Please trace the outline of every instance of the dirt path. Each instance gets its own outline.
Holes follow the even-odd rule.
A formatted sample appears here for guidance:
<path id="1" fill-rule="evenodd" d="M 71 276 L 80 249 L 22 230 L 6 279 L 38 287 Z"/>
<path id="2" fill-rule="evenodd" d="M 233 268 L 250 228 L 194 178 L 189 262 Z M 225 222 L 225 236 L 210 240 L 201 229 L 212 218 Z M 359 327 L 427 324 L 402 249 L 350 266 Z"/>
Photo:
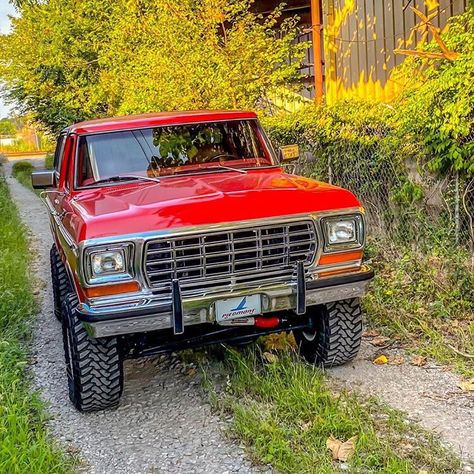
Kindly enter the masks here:
<path id="1" fill-rule="evenodd" d="M 359 357 L 352 363 L 331 370 L 331 375 L 345 381 L 349 387 L 356 388 L 380 398 L 393 407 L 406 412 L 411 420 L 417 421 L 423 426 L 437 433 L 457 452 L 465 462 L 465 472 L 474 472 L 474 402 L 474 393 L 463 392 L 458 386 L 461 378 L 443 368 L 430 363 L 422 367 L 411 365 L 409 356 L 400 351 L 381 350 L 371 345 L 369 341 L 364 341 Z M 381 353 L 388 355 L 389 359 L 397 356 L 406 358 L 406 362 L 400 365 L 375 365 L 371 362 Z"/>
<path id="2" fill-rule="evenodd" d="M 49 276 L 48 253 L 52 242 L 45 210 L 37 197 L 14 180 L 9 179 L 12 195 L 18 206 L 22 217 L 31 230 L 35 247 L 40 251 L 34 268 L 46 285 L 40 290 L 43 302 L 35 333 L 34 353 L 36 382 L 45 399 L 51 403 L 51 411 L 54 415 L 51 425 L 56 436 L 66 444 L 79 448 L 83 457 L 90 463 L 87 471 L 94 473 L 151 472 L 215 472 L 252 472 L 249 463 L 244 459 L 241 449 L 230 444 L 222 435 L 223 422 L 211 414 L 193 378 L 182 375 L 176 362 L 169 358 L 152 359 L 145 362 L 126 363 L 126 378 L 123 402 L 118 410 L 89 415 L 77 414 L 67 400 L 60 329 L 51 312 L 52 302 Z M 438 433 L 466 460 L 465 472 L 474 472 L 474 466 L 467 461 L 474 458 L 474 395 L 462 392 L 457 386 L 461 378 L 433 364 L 418 368 L 409 364 L 376 366 L 371 362 L 380 351 L 366 341 L 359 356 L 354 363 L 332 370 L 330 374 L 368 393 L 378 396 L 389 404 L 408 413 L 409 418 Z"/>
<path id="3" fill-rule="evenodd" d="M 90 473 L 212 473 L 221 474 L 255 471 L 244 456 L 241 448 L 230 443 L 223 434 L 225 423 L 212 414 L 201 393 L 200 386 L 196 377 L 182 374 L 182 367 L 172 357 L 162 357 L 139 361 L 128 361 L 125 365 L 125 388 L 122 402 L 118 410 L 85 415 L 76 412 L 68 401 L 60 324 L 53 316 L 49 271 L 49 252 L 52 242 L 46 209 L 36 195 L 22 186 L 14 178 L 8 178 L 11 194 L 19 209 L 21 217 L 30 230 L 33 247 L 34 272 L 38 275 L 43 283 L 38 289 L 42 302 L 35 329 L 32 354 L 35 384 L 42 396 L 50 405 L 51 420 L 50 425 L 53 433 L 67 448 L 78 451 L 80 456 L 87 464 L 83 471 Z M 6 176 L 10 175 L 11 164 L 5 163 Z"/>

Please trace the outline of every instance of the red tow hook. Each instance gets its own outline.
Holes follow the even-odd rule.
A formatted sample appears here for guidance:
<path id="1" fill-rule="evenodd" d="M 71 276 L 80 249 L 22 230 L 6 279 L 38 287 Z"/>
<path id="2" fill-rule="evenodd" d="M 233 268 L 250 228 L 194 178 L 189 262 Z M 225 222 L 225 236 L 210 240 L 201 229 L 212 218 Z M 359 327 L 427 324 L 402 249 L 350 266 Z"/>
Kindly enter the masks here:
<path id="1" fill-rule="evenodd" d="M 255 326 L 259 328 L 271 328 L 275 327 L 279 325 L 281 321 L 279 317 L 261 317 L 257 316 L 256 318 L 255 316 Z"/>

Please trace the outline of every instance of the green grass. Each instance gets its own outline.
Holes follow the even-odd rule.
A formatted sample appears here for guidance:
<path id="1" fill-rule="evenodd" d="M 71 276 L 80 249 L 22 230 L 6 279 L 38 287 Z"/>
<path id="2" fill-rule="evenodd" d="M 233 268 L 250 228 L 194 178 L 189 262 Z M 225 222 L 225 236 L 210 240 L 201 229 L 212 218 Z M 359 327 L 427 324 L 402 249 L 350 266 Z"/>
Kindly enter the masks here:
<path id="1" fill-rule="evenodd" d="M 12 175 L 23 185 L 34 192 L 38 195 L 41 195 L 41 190 L 33 189 L 31 181 L 31 175 L 35 168 L 29 161 L 18 161 L 13 164 L 12 171 Z M 45 158 L 45 165 L 44 165 L 46 169 L 53 169 L 53 163 L 54 155 L 48 154 Z"/>
<path id="2" fill-rule="evenodd" d="M 71 471 L 71 460 L 59 451 L 44 429 L 45 416 L 42 405 L 37 395 L 31 391 L 28 368 L 28 347 L 30 339 L 32 320 L 36 307 L 29 278 L 28 257 L 31 253 L 25 234 L 25 230 L 19 219 L 16 209 L 11 200 L 4 178 L 0 177 L 0 357 L 0 473 L 62 473 Z"/>
<path id="3" fill-rule="evenodd" d="M 277 362 L 264 363 L 257 348 L 239 352 L 231 350 L 226 351 L 220 366 L 205 369 L 205 385 L 209 388 L 213 405 L 233 415 L 232 433 L 245 443 L 254 461 L 271 465 L 279 473 L 312 473 L 325 474 L 342 472 L 363 473 L 417 473 L 424 470 L 430 473 L 459 473 L 460 465 L 456 456 L 444 447 L 429 433 L 410 423 L 398 412 L 383 405 L 373 398 L 365 398 L 359 394 L 347 392 L 333 381 L 328 381 L 321 371 L 304 363 L 291 353 L 279 353 Z M 325 442 L 331 435 L 343 441 L 357 435 L 354 455 L 344 466 L 333 460 Z"/>
<path id="4" fill-rule="evenodd" d="M 48 169 L 53 169 L 53 166 L 54 154 L 50 153 L 48 153 L 45 158 L 45 168 Z"/>
<path id="5" fill-rule="evenodd" d="M 373 258 L 376 276 L 371 288 L 364 302 L 367 317 L 370 324 L 378 328 L 387 335 L 398 339 L 414 352 L 431 357 L 444 364 L 452 366 L 462 375 L 473 377 L 474 373 L 474 295 L 474 274 L 470 264 L 470 254 L 461 248 L 455 249 L 432 247 L 429 251 L 419 252 L 409 249 L 399 250 L 385 244 L 382 251 L 380 242 L 369 246 L 369 253 Z"/>
<path id="6" fill-rule="evenodd" d="M 12 167 L 12 175 L 22 184 L 29 189 L 33 190 L 31 182 L 31 175 L 35 168 L 30 162 L 26 161 L 16 161 Z"/>

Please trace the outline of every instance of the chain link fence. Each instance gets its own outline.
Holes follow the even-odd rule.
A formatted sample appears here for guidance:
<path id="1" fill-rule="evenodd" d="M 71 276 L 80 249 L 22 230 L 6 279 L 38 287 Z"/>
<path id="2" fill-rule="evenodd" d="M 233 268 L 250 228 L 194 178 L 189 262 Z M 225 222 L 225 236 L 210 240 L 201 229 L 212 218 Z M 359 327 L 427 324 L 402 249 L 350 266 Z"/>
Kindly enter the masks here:
<path id="1" fill-rule="evenodd" d="M 403 152 L 394 154 L 393 144 L 384 129 L 368 128 L 361 130 L 358 136 L 354 138 L 354 128 L 341 126 L 328 143 L 302 137 L 302 157 L 296 167 L 296 172 L 349 189 L 358 197 L 366 211 L 366 216 L 371 235 L 387 238 L 410 245 L 423 245 L 428 246 L 436 240 L 465 248 L 474 255 L 474 177 L 452 172 L 441 178 L 429 172 L 420 164 L 418 158 L 423 151 L 415 144 L 407 144 L 406 157 L 400 160 L 399 155 L 406 156 Z M 470 138 L 474 147 L 474 132 Z"/>

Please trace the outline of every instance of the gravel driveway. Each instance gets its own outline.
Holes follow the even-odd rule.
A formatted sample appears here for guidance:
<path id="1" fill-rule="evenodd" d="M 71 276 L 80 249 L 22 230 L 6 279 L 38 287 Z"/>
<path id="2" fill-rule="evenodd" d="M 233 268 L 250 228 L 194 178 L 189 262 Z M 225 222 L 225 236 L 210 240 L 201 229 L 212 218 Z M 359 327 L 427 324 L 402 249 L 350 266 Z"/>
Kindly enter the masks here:
<path id="1" fill-rule="evenodd" d="M 50 412 L 54 415 L 51 424 L 53 432 L 65 445 L 80 448 L 80 454 L 88 463 L 86 471 L 92 473 L 136 473 L 149 472 L 198 473 L 255 472 L 243 455 L 242 448 L 231 443 L 223 434 L 225 423 L 211 413 L 195 378 L 183 375 L 178 362 L 169 357 L 154 358 L 143 361 L 127 361 L 125 367 L 125 391 L 119 410 L 84 415 L 74 411 L 67 398 L 60 325 L 53 317 L 48 258 L 52 242 L 46 210 L 34 194 L 10 178 L 9 183 L 12 195 L 19 208 L 21 217 L 30 229 L 32 242 L 38 253 L 35 258 L 35 270 L 44 283 L 39 290 L 42 301 L 42 308 L 36 324 L 33 349 L 35 381 L 43 396 L 50 404 Z M 371 363 L 380 350 L 365 342 L 358 358 L 351 364 L 331 370 L 330 374 L 370 394 L 376 395 L 391 405 L 408 413 L 410 418 L 419 421 L 421 425 L 435 431 L 465 459 L 465 472 L 474 472 L 469 459 L 474 459 L 474 393 L 462 393 L 458 386 L 461 378 L 443 368 L 432 365 L 416 367 L 409 364 L 376 366 Z M 8 176 L 9 168 L 8 162 L 5 168 Z M 396 353 L 383 351 L 390 356 Z"/>
<path id="2" fill-rule="evenodd" d="M 32 352 L 34 381 L 42 396 L 50 405 L 51 420 L 50 426 L 55 437 L 70 450 L 78 450 L 80 457 L 87 463 L 83 471 L 90 473 L 217 473 L 259 472 L 245 458 L 241 447 L 231 443 L 224 435 L 225 422 L 212 414 L 209 405 L 205 402 L 197 377 L 183 374 L 181 365 L 174 358 L 164 356 L 125 363 L 125 386 L 121 406 L 115 411 L 107 411 L 90 414 L 81 414 L 73 408 L 68 399 L 60 323 L 54 318 L 49 269 L 49 250 L 52 244 L 47 211 L 36 195 L 21 185 L 14 178 L 8 178 L 11 194 L 19 209 L 21 217 L 30 230 L 34 265 L 34 270 L 41 280 L 37 290 L 42 302 L 35 326 Z M 5 175 L 10 176 L 11 164 L 5 163 Z"/>

